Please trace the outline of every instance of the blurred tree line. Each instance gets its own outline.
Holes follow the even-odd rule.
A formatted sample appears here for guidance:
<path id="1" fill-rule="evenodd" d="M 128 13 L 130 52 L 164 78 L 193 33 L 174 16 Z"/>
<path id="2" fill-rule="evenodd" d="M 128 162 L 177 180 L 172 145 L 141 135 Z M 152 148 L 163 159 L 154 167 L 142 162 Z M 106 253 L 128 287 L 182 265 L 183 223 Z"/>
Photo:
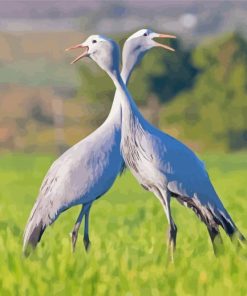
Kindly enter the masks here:
<path id="1" fill-rule="evenodd" d="M 172 42 L 172 46 L 177 49 L 175 53 L 164 51 L 159 48 L 153 49 L 145 56 L 141 65 L 134 71 L 129 84 L 129 88 L 134 98 L 144 113 L 148 115 L 148 109 L 152 108 L 151 100 L 156 99 L 159 106 L 157 110 L 159 120 L 155 122 L 159 127 L 189 144 L 194 144 L 201 149 L 238 150 L 247 148 L 247 43 L 239 33 L 233 33 L 214 40 L 210 40 L 194 48 L 185 48 L 179 39 Z M 98 118 L 97 125 L 107 116 L 114 94 L 114 87 L 110 78 L 92 62 L 81 64 L 79 72 L 81 84 L 76 97 L 84 96 L 95 112 L 93 116 Z M 127 36 L 123 36 L 118 40 L 122 45 Z"/>
<path id="2" fill-rule="evenodd" d="M 178 37 L 171 45 L 176 49 L 176 53 L 166 51 L 160 48 L 153 49 L 144 57 L 143 61 L 132 74 L 129 85 L 130 90 L 145 117 L 155 125 L 199 151 L 218 150 L 233 151 L 247 148 L 247 43 L 241 34 L 233 33 L 214 39 L 209 39 L 193 48 L 185 47 Z M 35 46 L 32 50 L 35 55 L 34 59 L 26 64 L 25 60 L 21 61 L 16 58 L 16 62 L 8 66 L 8 62 L 1 60 L 3 68 L 0 72 L 1 81 L 0 86 L 0 151 L 30 151 L 55 152 L 60 153 L 93 131 L 104 121 L 110 110 L 115 90 L 112 81 L 95 63 L 87 59 L 69 68 L 69 63 L 74 56 L 67 56 L 62 52 L 58 61 L 52 57 L 61 45 L 61 36 L 56 34 L 51 36 L 55 39 L 54 46 L 44 63 L 34 61 L 40 56 L 40 46 Z M 81 34 L 75 34 L 70 41 L 66 41 L 67 46 L 75 40 L 81 39 Z M 33 37 L 18 39 L 20 43 L 29 44 Z M 116 38 L 122 46 L 128 35 Z M 4 83 L 5 78 L 10 75 L 17 78 Z M 11 44 L 12 36 L 6 36 L 6 44 Z M 45 35 L 42 40 L 51 40 Z M 47 83 L 47 77 L 54 80 Z M 28 78 L 25 73 L 29 73 Z"/>

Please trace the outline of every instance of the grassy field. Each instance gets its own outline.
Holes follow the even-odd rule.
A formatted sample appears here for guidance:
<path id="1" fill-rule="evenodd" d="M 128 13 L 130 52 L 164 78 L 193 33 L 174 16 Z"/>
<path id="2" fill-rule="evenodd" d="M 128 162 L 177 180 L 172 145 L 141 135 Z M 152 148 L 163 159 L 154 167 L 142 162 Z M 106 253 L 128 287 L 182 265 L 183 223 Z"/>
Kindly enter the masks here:
<path id="1" fill-rule="evenodd" d="M 27 259 L 23 258 L 21 253 L 23 229 L 37 194 L 41 181 L 53 158 L 46 156 L 20 155 L 5 155 L 0 158 L 0 295 L 115 295 L 224 295 L 247 295 L 247 250 L 236 251 L 224 234 L 225 251 L 217 260 L 213 255 L 206 229 L 189 210 L 180 206 L 176 201 L 171 202 L 173 213 L 178 229 L 177 251 L 174 264 L 166 264 L 166 234 L 167 222 L 159 202 L 149 193 L 143 190 L 129 173 L 120 178 L 104 198 L 99 199 L 92 208 L 90 219 L 90 236 L 92 244 L 88 255 L 84 250 L 82 240 L 82 229 L 81 229 L 76 253 L 72 255 L 69 236 L 80 208 L 74 208 L 62 214 L 53 226 L 47 229 L 39 246 L 34 254 Z M 231 155 L 208 155 L 204 157 L 214 184 L 225 205 L 241 230 L 247 235 L 247 153 Z"/>

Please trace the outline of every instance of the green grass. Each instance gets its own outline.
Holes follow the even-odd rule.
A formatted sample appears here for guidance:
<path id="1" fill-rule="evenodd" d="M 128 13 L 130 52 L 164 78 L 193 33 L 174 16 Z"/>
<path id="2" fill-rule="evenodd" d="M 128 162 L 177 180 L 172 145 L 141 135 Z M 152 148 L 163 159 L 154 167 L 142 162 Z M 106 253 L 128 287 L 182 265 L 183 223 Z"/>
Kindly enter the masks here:
<path id="1" fill-rule="evenodd" d="M 161 206 L 154 196 L 141 188 L 129 173 L 120 178 L 109 192 L 95 203 L 91 210 L 90 223 L 90 236 L 92 244 L 88 255 L 84 250 L 82 240 L 82 229 L 81 229 L 76 253 L 72 255 L 69 234 L 81 208 L 73 208 L 61 215 L 54 225 L 48 228 L 44 235 L 41 243 L 34 254 L 27 259 L 22 258 L 22 237 L 25 224 L 37 194 L 42 179 L 52 161 L 52 157 L 28 155 L 1 155 L 0 161 L 0 295 L 127 295 L 243 295 L 247 295 L 247 254 L 245 250 L 236 252 L 228 238 L 224 235 L 225 251 L 217 260 L 213 255 L 206 229 L 197 219 L 191 211 L 180 206 L 176 201 L 172 201 L 172 210 L 178 229 L 177 251 L 175 257 L 175 264 L 166 264 L 166 236 L 167 222 Z M 247 235 L 247 170 L 247 153 L 231 155 L 207 155 L 205 159 L 213 182 L 226 207 L 241 230 Z"/>

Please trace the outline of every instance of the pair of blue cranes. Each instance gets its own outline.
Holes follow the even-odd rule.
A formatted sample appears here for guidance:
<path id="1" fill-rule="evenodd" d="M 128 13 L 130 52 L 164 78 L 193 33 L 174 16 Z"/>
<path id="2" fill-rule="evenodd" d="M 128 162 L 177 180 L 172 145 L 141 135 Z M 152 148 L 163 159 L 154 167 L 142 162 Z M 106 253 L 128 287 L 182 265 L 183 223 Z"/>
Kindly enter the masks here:
<path id="1" fill-rule="evenodd" d="M 147 190 L 154 193 L 161 203 L 167 218 L 169 226 L 168 233 L 168 253 L 173 261 L 173 255 L 176 245 L 177 228 L 172 216 L 170 205 L 171 198 L 175 198 L 179 203 L 192 209 L 206 226 L 215 252 L 217 251 L 216 237 L 220 239 L 219 225 L 223 228 L 230 238 L 236 237 L 242 243 L 245 239 L 224 207 L 211 182 L 203 162 L 184 144 L 153 126 L 144 118 L 138 109 L 127 88 L 128 81 L 135 66 L 151 48 L 158 47 L 173 51 L 172 47 L 156 42 L 155 38 L 176 38 L 172 35 L 158 34 L 149 29 L 142 29 L 130 36 L 124 44 L 122 56 L 122 72 L 119 71 L 119 49 L 117 44 L 112 40 L 100 35 L 93 35 L 89 37 L 82 43 L 71 47 L 66 50 L 81 48 L 82 52 L 72 63 L 76 62 L 85 57 L 89 57 L 99 65 L 111 78 L 116 88 L 115 94 L 110 113 L 102 125 L 91 134 L 68 150 L 52 164 L 45 177 L 27 223 L 24 235 L 23 250 L 26 255 L 38 244 L 46 227 L 52 224 L 62 212 L 76 205 L 83 205 L 72 232 L 72 248 L 75 250 L 79 229 L 83 218 L 85 216 L 84 235 L 84 244 L 87 251 L 90 244 L 89 235 L 89 215 L 91 206 L 94 201 L 105 194 L 111 187 L 124 166 L 128 167 L 139 183 Z"/>

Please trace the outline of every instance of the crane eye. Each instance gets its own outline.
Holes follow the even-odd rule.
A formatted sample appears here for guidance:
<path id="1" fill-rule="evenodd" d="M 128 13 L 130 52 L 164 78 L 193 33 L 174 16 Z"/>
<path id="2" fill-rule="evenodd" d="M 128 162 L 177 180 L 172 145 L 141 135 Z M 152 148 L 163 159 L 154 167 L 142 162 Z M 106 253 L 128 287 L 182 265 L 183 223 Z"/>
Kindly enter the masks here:
<path id="1" fill-rule="evenodd" d="M 148 34 L 146 33 L 144 33 L 143 36 L 148 36 Z"/>
<path id="2" fill-rule="evenodd" d="M 93 40 L 92 43 L 97 43 L 97 40 Z"/>

